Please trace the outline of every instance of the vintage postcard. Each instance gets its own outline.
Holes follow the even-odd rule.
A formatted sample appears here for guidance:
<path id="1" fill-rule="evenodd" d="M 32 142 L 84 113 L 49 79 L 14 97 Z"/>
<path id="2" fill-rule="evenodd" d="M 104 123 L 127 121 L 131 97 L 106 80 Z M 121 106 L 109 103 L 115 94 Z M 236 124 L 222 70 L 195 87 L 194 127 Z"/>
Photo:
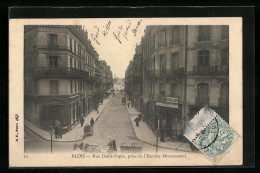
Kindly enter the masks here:
<path id="1" fill-rule="evenodd" d="M 243 165 L 243 146 L 242 63 L 242 18 L 234 17 L 220 18 L 102 18 L 58 19 L 9 19 L 9 167 L 76 167 L 107 166 L 210 166 Z"/>

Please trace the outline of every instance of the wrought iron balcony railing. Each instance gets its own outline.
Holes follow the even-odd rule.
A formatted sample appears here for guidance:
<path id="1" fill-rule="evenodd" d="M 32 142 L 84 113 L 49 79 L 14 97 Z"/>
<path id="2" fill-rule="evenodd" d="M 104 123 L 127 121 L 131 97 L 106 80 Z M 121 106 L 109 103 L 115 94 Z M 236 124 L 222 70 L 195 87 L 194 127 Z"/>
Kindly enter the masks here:
<path id="1" fill-rule="evenodd" d="M 165 47 L 166 47 L 166 41 L 161 41 L 163 42 L 158 42 L 158 48 Z"/>
<path id="2" fill-rule="evenodd" d="M 160 69 L 150 70 L 146 70 L 145 73 L 145 77 L 148 78 L 171 78 L 173 77 L 180 76 L 184 75 L 184 67 L 179 67 L 177 68 L 166 68 Z"/>
<path id="3" fill-rule="evenodd" d="M 196 75 L 228 75 L 229 71 L 228 65 L 220 66 L 221 65 L 217 65 L 213 66 L 194 66 L 193 69 L 193 74 Z"/>
<path id="4" fill-rule="evenodd" d="M 170 45 L 176 45 L 180 44 L 180 39 L 172 39 L 169 41 Z"/>
<path id="5" fill-rule="evenodd" d="M 209 105 L 209 97 L 202 98 L 198 97 L 195 97 L 195 104 L 201 106 Z"/>
<path id="6" fill-rule="evenodd" d="M 74 77 L 87 78 L 89 77 L 89 73 L 86 71 L 69 67 L 35 67 L 33 68 L 29 68 L 29 69 L 25 71 L 26 75 L 41 76 L 63 76 Z"/>

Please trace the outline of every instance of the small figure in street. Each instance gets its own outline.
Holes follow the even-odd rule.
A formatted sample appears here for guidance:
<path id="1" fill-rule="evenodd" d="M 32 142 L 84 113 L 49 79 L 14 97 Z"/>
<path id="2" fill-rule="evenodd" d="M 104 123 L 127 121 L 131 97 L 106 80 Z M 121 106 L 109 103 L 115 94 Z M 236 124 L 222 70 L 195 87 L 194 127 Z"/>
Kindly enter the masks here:
<path id="1" fill-rule="evenodd" d="M 55 135 L 55 138 L 59 138 L 59 131 L 60 121 L 59 120 L 55 120 L 55 128 L 54 129 L 55 133 L 54 131 Z"/>
<path id="2" fill-rule="evenodd" d="M 94 125 L 94 121 L 93 116 L 90 121 L 91 126 L 93 126 Z"/>
<path id="3" fill-rule="evenodd" d="M 135 120 L 136 123 L 137 128 L 139 125 L 139 118 L 135 118 L 134 122 Z"/>
<path id="4" fill-rule="evenodd" d="M 58 138 L 58 126 L 55 126 L 54 130 L 55 138 Z"/>
<path id="5" fill-rule="evenodd" d="M 140 122 L 142 118 L 142 113 L 141 112 L 138 116 L 139 120 Z"/>
<path id="6" fill-rule="evenodd" d="M 81 127 L 83 127 L 84 121 L 85 121 L 83 117 L 81 117 L 80 122 L 81 123 Z"/>
<path id="7" fill-rule="evenodd" d="M 63 128 L 61 124 L 59 127 L 58 125 L 58 130 L 59 128 L 58 133 L 59 138 L 62 138 L 63 132 Z"/>
<path id="8" fill-rule="evenodd" d="M 128 109 L 130 105 L 130 102 L 128 102 L 127 106 L 128 104 Z"/>

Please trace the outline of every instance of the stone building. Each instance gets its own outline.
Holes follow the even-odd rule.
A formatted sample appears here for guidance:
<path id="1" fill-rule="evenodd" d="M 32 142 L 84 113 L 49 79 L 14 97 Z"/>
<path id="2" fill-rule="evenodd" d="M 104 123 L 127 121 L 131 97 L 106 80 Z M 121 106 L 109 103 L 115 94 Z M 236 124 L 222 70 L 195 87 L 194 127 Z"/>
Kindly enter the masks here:
<path id="1" fill-rule="evenodd" d="M 126 84 L 125 83 L 127 93 L 133 104 L 138 111 L 142 111 L 142 103 L 143 85 L 143 68 L 142 51 L 142 47 L 139 45 L 137 45 L 135 51 L 135 53 L 133 59 L 130 63 L 125 73 L 127 77 Z"/>
<path id="2" fill-rule="evenodd" d="M 178 139 L 182 136 L 185 128 L 185 121 L 192 118 L 197 111 L 204 106 L 208 105 L 228 121 L 228 66 L 229 44 L 228 26 L 147 26 L 145 33 L 141 41 L 143 64 L 143 103 L 142 110 L 144 114 L 144 118 L 149 126 L 156 131 L 159 125 L 163 140 L 166 137 L 173 140 Z"/>
<path id="3" fill-rule="evenodd" d="M 108 95 L 110 91 L 108 91 L 113 89 L 113 77 L 112 72 L 109 65 L 107 65 L 107 62 L 103 60 L 101 60 L 100 63 L 100 67 L 102 79 L 102 90 L 103 94 Z"/>
<path id="4" fill-rule="evenodd" d="M 88 34 L 81 26 L 47 25 L 34 25 L 32 26 L 25 26 L 24 35 L 24 115 L 26 120 L 41 128 L 46 130 L 53 126 L 56 120 L 70 129 L 76 124 L 81 116 L 86 116 L 92 110 L 93 104 L 93 97 L 95 94 L 95 88 L 97 80 L 97 75 L 95 72 L 99 65 L 99 57 L 88 39 Z"/>

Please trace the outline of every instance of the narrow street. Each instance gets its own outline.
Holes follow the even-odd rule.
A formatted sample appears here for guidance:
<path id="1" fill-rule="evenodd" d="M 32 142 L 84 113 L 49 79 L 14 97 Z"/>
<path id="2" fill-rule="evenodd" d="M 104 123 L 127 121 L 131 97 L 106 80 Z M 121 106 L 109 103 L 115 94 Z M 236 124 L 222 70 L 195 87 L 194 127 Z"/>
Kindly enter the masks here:
<path id="1" fill-rule="evenodd" d="M 112 97 L 110 101 L 97 120 L 94 125 L 94 132 L 93 136 L 88 136 L 82 141 L 85 145 L 87 143 L 91 145 L 96 145 L 101 147 L 105 147 L 108 143 L 110 141 L 115 139 L 116 141 L 117 149 L 119 150 L 122 143 L 126 141 L 131 141 L 138 142 L 142 143 L 135 137 L 135 133 L 132 126 L 128 113 L 126 109 L 126 106 L 121 104 L 122 94 L 117 92 L 114 97 Z M 25 127 L 25 133 L 26 137 L 25 144 L 25 152 L 28 153 L 42 152 L 45 153 L 50 152 L 50 145 L 51 147 L 50 141 L 46 141 L 37 136 L 32 132 Z M 75 142 L 53 142 L 53 153 L 60 152 L 73 152 L 73 146 Z M 143 143 L 143 151 L 155 152 L 156 147 L 148 144 Z M 171 152 L 175 153 L 179 151 L 160 148 L 159 150 L 160 152 L 167 151 L 167 153 Z M 82 132 L 83 134 L 83 127 Z"/>

